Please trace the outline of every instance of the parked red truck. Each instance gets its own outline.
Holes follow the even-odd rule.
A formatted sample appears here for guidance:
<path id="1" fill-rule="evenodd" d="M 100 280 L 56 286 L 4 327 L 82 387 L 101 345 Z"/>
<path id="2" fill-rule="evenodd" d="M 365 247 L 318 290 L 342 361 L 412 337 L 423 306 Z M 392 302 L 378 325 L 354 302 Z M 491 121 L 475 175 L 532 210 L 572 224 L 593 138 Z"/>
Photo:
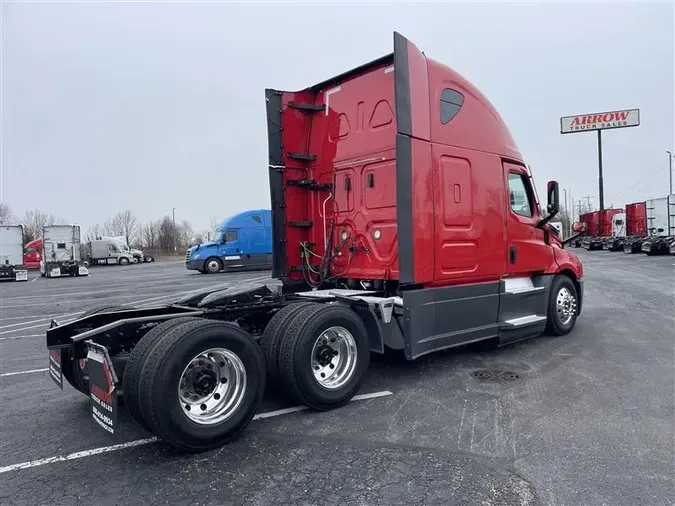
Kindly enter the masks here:
<path id="1" fill-rule="evenodd" d="M 601 242 L 600 249 L 608 248 L 608 245 L 614 241 L 613 232 L 613 220 L 615 216 L 623 212 L 623 209 L 615 209 L 611 208 L 598 211 L 598 238 Z"/>
<path id="2" fill-rule="evenodd" d="M 267 380 L 294 401 L 320 411 L 346 404 L 358 391 L 369 367 L 371 353 L 383 353 L 386 348 L 399 350 L 410 360 L 440 350 L 486 339 L 505 344 L 542 334 L 567 335 L 574 327 L 583 302 L 583 269 L 580 261 L 550 229 L 548 222 L 559 211 L 558 183 L 548 182 L 546 215 L 541 215 L 532 176 L 504 122 L 483 94 L 455 71 L 425 56 L 414 44 L 395 32 L 393 53 L 299 92 L 265 90 L 269 141 L 269 177 L 272 207 L 274 283 L 224 284 L 188 294 L 174 304 L 156 308 L 98 308 L 67 324 L 53 323 L 46 336 L 52 378 L 61 388 L 64 380 L 91 397 L 92 415 L 108 432 L 115 432 L 118 395 L 133 417 L 167 444 L 190 452 L 221 446 L 245 428 L 259 408 Z"/>
<path id="3" fill-rule="evenodd" d="M 627 204 L 625 207 L 626 219 L 626 239 L 622 250 L 626 253 L 639 253 L 642 249 L 642 241 L 647 235 L 647 216 L 646 201 Z"/>
<path id="4" fill-rule="evenodd" d="M 42 257 L 43 251 L 42 238 L 37 238 L 27 243 L 24 248 L 24 258 L 23 262 L 25 266 L 29 269 L 39 269 Z"/>
<path id="5" fill-rule="evenodd" d="M 584 224 L 586 231 L 582 241 L 580 241 L 583 247 L 589 250 L 602 249 L 603 241 L 601 238 L 600 233 L 599 211 L 585 213 L 580 215 L 580 222 Z"/>

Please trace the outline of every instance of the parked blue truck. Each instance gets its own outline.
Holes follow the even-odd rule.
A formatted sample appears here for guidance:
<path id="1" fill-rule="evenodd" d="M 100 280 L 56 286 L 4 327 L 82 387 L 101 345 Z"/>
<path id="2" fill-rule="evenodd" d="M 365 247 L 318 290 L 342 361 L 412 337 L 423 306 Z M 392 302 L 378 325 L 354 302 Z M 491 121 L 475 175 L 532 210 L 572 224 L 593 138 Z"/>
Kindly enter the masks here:
<path id="1" fill-rule="evenodd" d="M 204 242 L 187 250 L 185 261 L 187 269 L 196 270 L 205 274 L 227 271 L 272 270 L 272 246 L 271 211 L 267 209 L 256 209 L 242 212 L 227 218 L 219 224 L 217 233 L 213 241 Z"/>

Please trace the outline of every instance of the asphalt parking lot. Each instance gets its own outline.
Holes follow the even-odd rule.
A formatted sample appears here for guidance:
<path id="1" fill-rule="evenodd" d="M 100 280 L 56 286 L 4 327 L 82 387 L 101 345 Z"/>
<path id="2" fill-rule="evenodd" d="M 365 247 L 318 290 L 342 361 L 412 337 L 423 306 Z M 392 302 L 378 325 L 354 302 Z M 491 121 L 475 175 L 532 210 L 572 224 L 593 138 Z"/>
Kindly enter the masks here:
<path id="1" fill-rule="evenodd" d="M 182 292 L 212 284 L 269 276 L 264 272 L 204 276 L 186 270 L 181 262 L 93 268 L 89 278 L 44 279 L 32 272 L 30 282 L 0 285 L 0 505 L 93 504 L 407 505 L 464 504 L 499 505 L 673 505 L 675 460 L 673 441 L 675 258 L 575 250 L 583 258 L 586 274 L 584 310 L 573 334 L 560 338 L 542 337 L 494 350 L 463 349 L 433 354 L 410 364 L 395 354 L 375 358 L 360 397 L 339 410 L 318 414 L 268 398 L 259 416 L 238 440 L 218 450 L 194 456 L 180 455 L 156 442 L 121 411 L 120 431 L 111 437 L 90 419 L 88 399 L 66 385 L 61 392 L 47 376 L 44 331 L 52 316 L 63 321 L 100 304 L 150 305 L 170 301 Z M 507 381 L 485 381 L 471 374 L 486 369 L 513 373 Z"/>

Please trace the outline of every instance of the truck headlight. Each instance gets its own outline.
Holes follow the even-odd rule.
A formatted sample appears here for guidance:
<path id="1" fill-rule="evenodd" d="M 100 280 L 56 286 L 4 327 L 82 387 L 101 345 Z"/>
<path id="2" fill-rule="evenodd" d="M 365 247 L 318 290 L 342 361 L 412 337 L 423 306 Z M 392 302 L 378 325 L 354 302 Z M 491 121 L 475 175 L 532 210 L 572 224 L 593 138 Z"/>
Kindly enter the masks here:
<path id="1" fill-rule="evenodd" d="M 198 259 L 200 258 L 200 254 L 198 253 L 194 253 L 192 256 L 193 259 Z"/>

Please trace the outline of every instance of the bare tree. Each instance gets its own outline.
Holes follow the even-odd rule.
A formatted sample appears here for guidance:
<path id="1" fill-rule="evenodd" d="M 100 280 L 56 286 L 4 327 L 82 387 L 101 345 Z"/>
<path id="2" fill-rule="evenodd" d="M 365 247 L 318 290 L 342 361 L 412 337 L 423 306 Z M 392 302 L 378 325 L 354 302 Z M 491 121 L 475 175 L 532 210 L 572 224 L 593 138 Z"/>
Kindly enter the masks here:
<path id="1" fill-rule="evenodd" d="M 37 210 L 30 210 L 32 211 L 27 211 L 21 221 L 24 228 L 24 238 L 27 243 L 42 236 L 43 230 L 44 227 L 50 225 L 63 225 L 67 224 L 67 221 L 52 214 L 47 214 Z"/>
<path id="2" fill-rule="evenodd" d="M 104 223 L 101 228 L 102 235 L 110 236 L 114 236 L 116 235 L 114 229 L 113 222 L 112 218 L 108 218 Z"/>
<path id="3" fill-rule="evenodd" d="M 87 232 L 85 236 L 87 241 L 92 241 L 104 235 L 104 227 L 99 224 L 94 224 L 88 228 Z"/>
<path id="4" fill-rule="evenodd" d="M 10 205 L 4 202 L 0 202 L 0 224 L 7 225 L 14 224 L 15 220 Z"/>
<path id="5" fill-rule="evenodd" d="M 200 244 L 207 241 L 211 241 L 217 232 L 210 229 L 205 229 L 201 231 L 196 233 L 195 233 L 193 242 L 196 244 Z"/>
<path id="6" fill-rule="evenodd" d="M 177 241 L 177 228 L 174 224 L 172 218 L 169 216 L 164 216 L 161 220 L 159 224 L 158 242 L 162 250 L 168 251 L 173 251 Z"/>
<path id="7" fill-rule="evenodd" d="M 190 243 L 190 246 L 203 243 L 205 240 L 206 234 L 205 236 L 204 232 L 199 232 L 192 236 Z"/>
<path id="8" fill-rule="evenodd" d="M 112 233 L 116 236 L 124 236 L 128 245 L 135 239 L 138 229 L 138 221 L 132 212 L 128 210 L 117 213 L 110 221 L 110 226 Z"/>
<path id="9" fill-rule="evenodd" d="M 212 234 L 216 231 L 217 231 L 220 221 L 217 217 L 213 216 L 212 215 L 209 219 L 209 230 Z"/>
<path id="10" fill-rule="evenodd" d="M 141 243 L 144 248 L 154 249 L 159 246 L 159 234 L 160 222 L 156 221 L 151 221 L 142 226 L 140 234 L 141 236 Z"/>
<path id="11" fill-rule="evenodd" d="M 177 226 L 177 241 L 178 245 L 185 248 L 191 244 L 194 235 L 194 231 L 190 223 L 186 219 Z"/>

